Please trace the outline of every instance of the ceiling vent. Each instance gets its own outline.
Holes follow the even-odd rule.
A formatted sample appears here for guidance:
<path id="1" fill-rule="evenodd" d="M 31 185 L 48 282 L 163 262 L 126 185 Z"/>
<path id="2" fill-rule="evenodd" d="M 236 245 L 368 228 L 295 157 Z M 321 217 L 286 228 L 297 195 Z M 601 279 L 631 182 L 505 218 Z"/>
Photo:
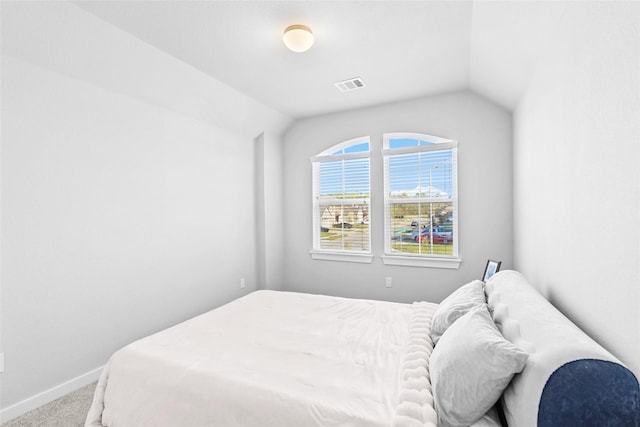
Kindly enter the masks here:
<path id="1" fill-rule="evenodd" d="M 360 77 L 356 77 L 350 79 L 334 83 L 335 86 L 342 92 L 346 92 L 366 87 L 363 81 Z"/>

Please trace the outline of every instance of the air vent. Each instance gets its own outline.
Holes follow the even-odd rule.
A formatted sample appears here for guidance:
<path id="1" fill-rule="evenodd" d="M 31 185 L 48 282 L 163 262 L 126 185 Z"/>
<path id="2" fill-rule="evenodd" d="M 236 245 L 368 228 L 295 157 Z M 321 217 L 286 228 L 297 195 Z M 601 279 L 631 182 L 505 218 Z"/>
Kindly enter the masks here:
<path id="1" fill-rule="evenodd" d="M 357 77 L 339 82 L 333 84 L 342 92 L 346 92 L 354 90 L 365 87 L 365 85 L 362 79 L 358 77 Z"/>

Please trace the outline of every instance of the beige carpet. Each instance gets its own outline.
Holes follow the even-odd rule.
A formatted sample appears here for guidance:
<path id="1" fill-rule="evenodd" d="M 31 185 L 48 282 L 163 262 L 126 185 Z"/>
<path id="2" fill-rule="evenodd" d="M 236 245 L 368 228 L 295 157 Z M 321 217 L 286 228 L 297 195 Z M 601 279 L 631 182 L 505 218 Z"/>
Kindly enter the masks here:
<path id="1" fill-rule="evenodd" d="M 58 399 L 32 411 L 22 416 L 2 424 L 2 427 L 76 427 L 83 426 L 88 411 L 92 401 L 96 383 L 93 383 Z"/>

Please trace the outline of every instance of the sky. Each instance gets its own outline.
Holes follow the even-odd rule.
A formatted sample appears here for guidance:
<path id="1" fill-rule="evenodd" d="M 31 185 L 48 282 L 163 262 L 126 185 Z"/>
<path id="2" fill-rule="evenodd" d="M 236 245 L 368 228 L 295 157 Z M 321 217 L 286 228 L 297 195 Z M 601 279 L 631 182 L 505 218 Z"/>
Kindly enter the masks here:
<path id="1" fill-rule="evenodd" d="M 393 196 L 405 193 L 409 196 L 416 196 L 419 188 L 428 195 L 430 187 L 432 196 L 442 197 L 453 193 L 452 161 L 453 153 L 451 149 L 388 156 L 390 189 Z M 370 167 L 368 158 L 357 158 L 322 162 L 320 166 L 320 192 L 321 196 L 335 195 L 344 192 L 353 195 L 359 194 L 363 197 L 368 197 L 370 178 Z M 390 139 L 389 148 L 401 148 L 434 143 L 413 139 Z M 365 142 L 341 149 L 331 154 L 369 152 L 369 143 Z"/>

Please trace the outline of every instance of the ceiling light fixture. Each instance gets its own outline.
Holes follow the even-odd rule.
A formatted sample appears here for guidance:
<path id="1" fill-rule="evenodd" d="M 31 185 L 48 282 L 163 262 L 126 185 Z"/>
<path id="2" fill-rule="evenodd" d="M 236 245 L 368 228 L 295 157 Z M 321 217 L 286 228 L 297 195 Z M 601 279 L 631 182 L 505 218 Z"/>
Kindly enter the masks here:
<path id="1" fill-rule="evenodd" d="M 314 37 L 310 28 L 304 25 L 291 25 L 284 30 L 283 40 L 284 44 L 291 50 L 295 52 L 303 52 L 309 49 L 314 44 Z"/>

